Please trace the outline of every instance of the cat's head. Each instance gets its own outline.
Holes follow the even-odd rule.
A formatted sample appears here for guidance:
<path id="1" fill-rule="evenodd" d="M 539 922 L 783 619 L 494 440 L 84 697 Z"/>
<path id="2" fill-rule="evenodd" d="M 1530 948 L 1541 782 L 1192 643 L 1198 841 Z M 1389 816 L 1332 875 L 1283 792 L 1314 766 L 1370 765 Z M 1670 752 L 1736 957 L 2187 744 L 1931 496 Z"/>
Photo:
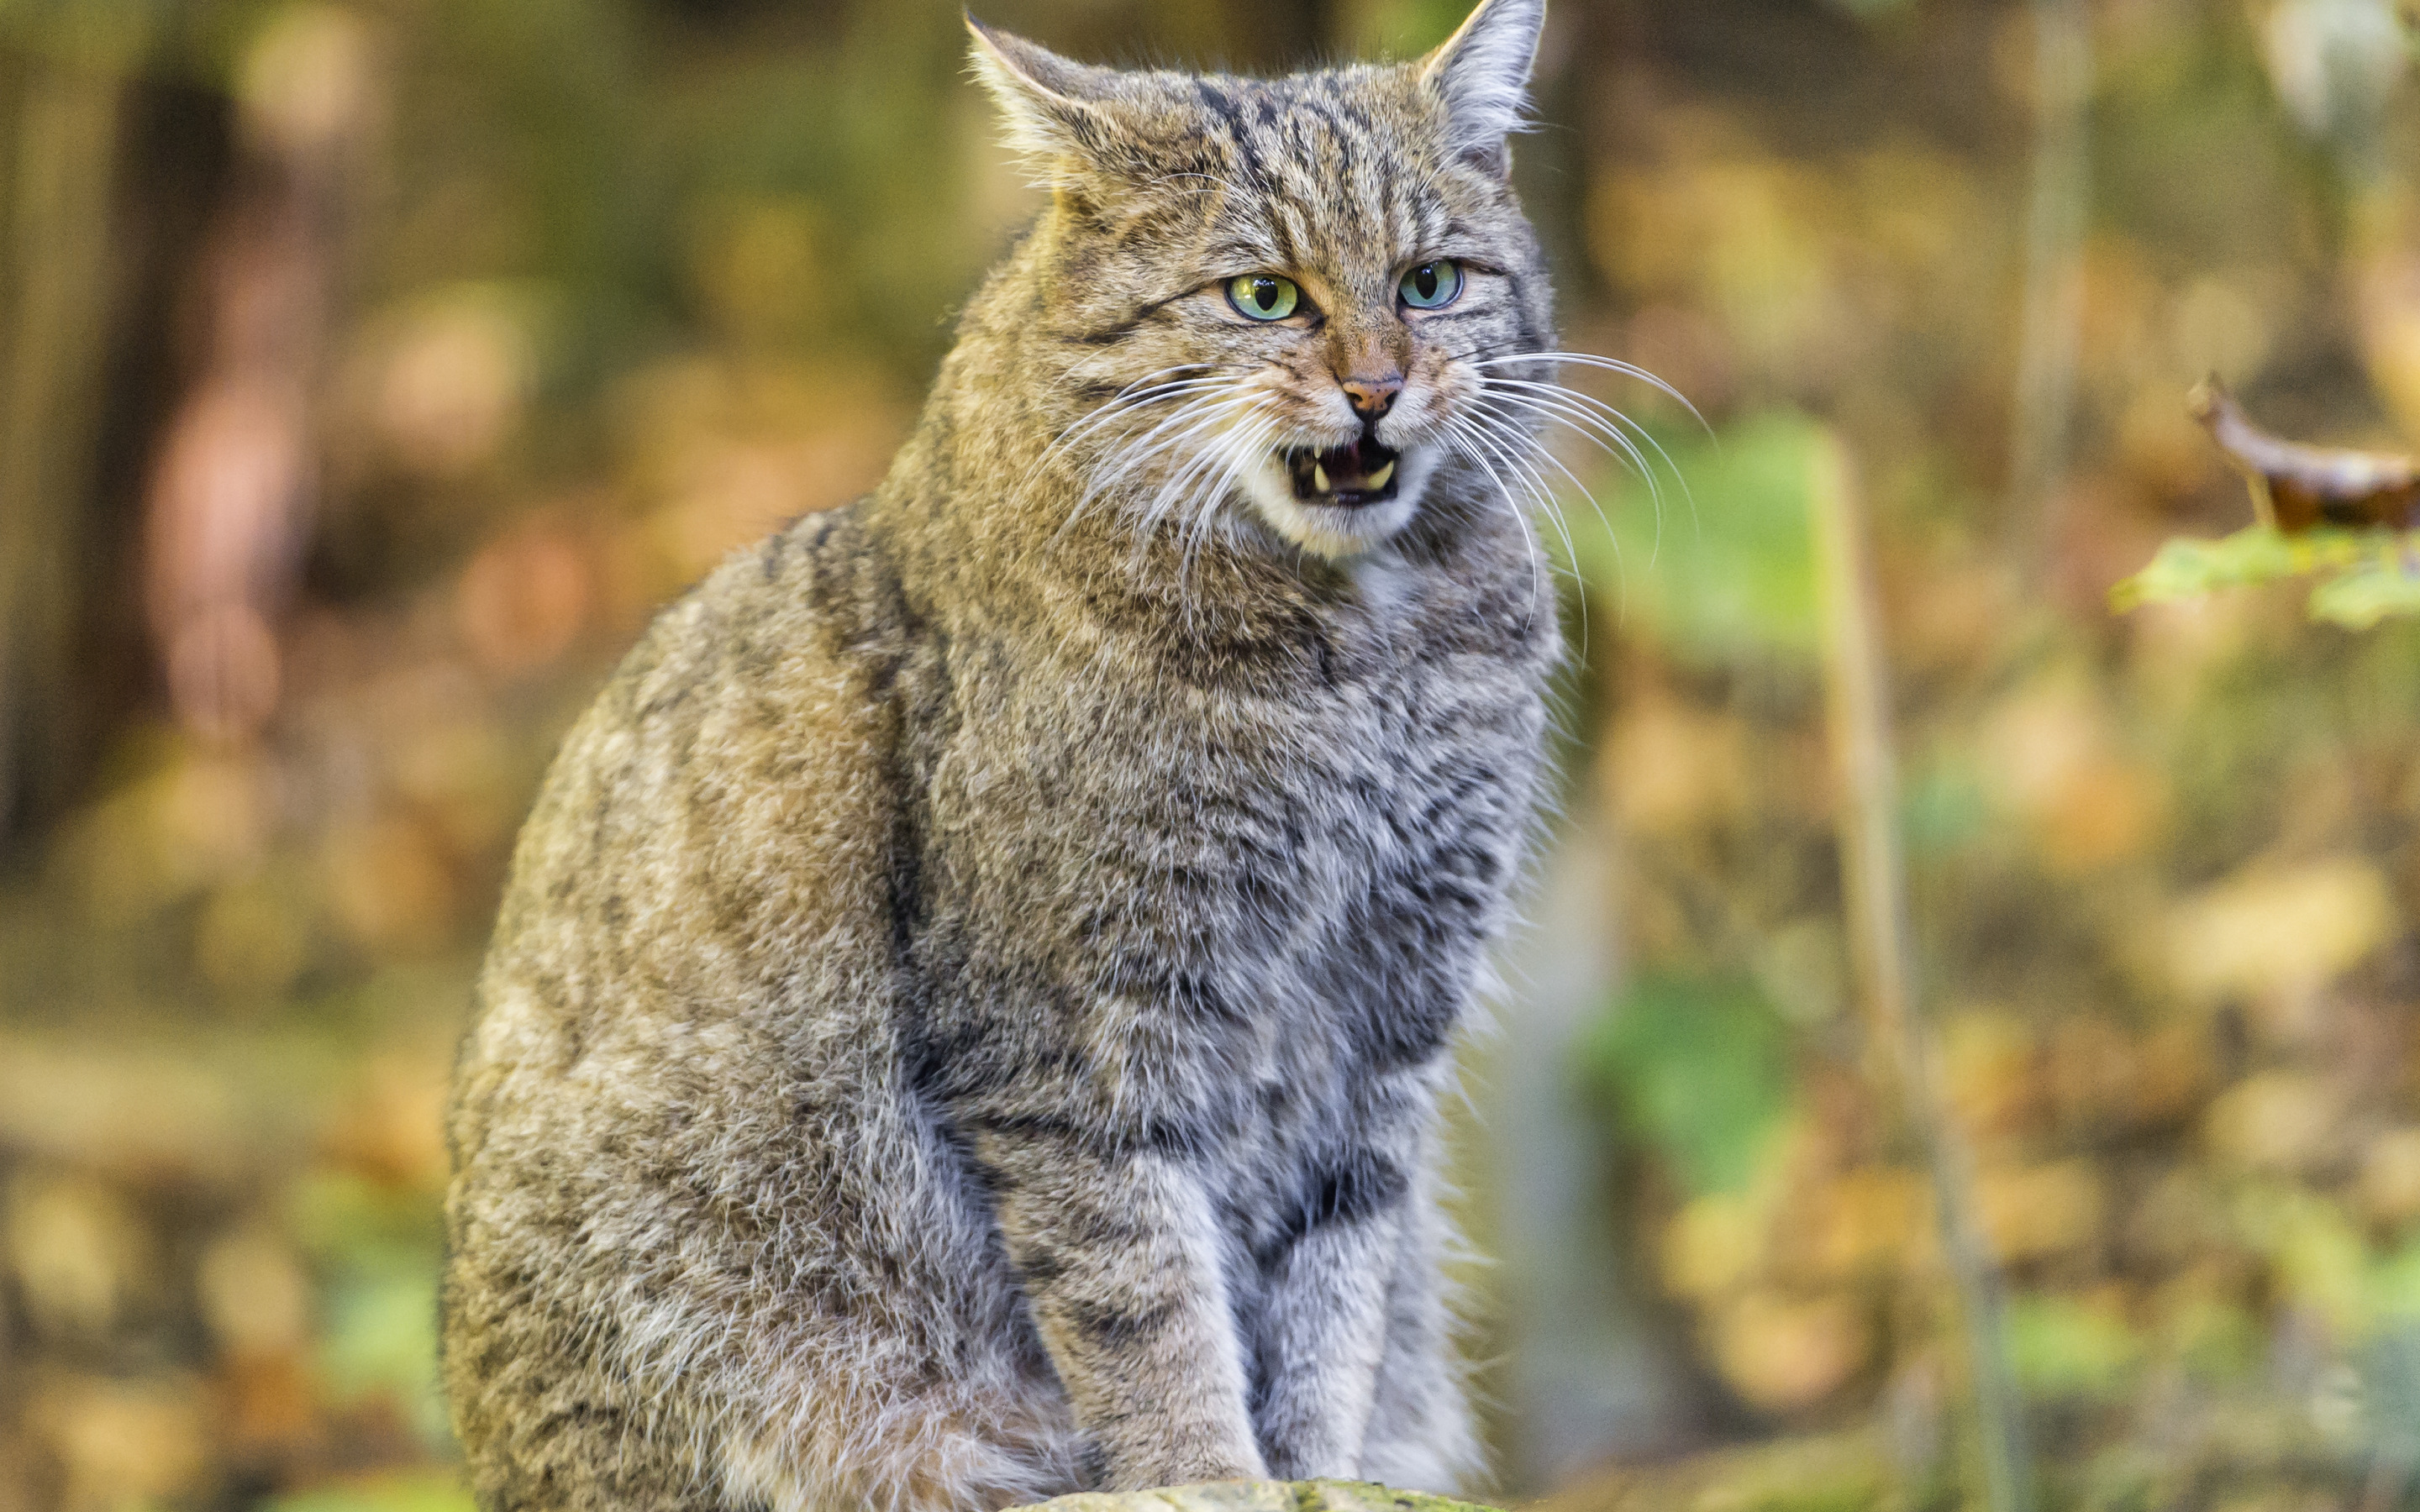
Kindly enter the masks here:
<path id="1" fill-rule="evenodd" d="M 1361 552 L 1404 530 L 1442 479 L 1492 480 L 1500 499 L 1511 472 L 1533 468 L 1526 407 L 1512 402 L 1526 357 L 1550 346 L 1550 300 L 1535 239 L 1509 187 L 1509 134 L 1520 129 L 1544 0 L 1484 0 L 1450 39 L 1414 63 L 1343 68 L 1267 80 L 1087 67 L 971 22 L 976 68 L 1003 107 L 1010 137 L 1053 196 L 1033 248 L 1046 278 L 1024 315 L 1045 339 L 1046 381 L 1083 399 L 1082 414 L 1053 441 L 1094 496 L 1114 497 L 1148 528 L 1172 527 L 1198 540 L 1239 498 L 1285 540 L 1332 558 Z"/>

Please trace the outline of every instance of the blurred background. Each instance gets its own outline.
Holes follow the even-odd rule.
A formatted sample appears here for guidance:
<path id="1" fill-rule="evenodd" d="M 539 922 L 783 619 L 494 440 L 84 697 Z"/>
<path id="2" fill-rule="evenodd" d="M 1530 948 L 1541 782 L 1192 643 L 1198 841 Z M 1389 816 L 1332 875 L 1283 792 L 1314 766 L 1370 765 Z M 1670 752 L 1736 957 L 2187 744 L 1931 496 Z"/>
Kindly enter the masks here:
<path id="1" fill-rule="evenodd" d="M 1568 346 L 1652 368 L 1706 417 L 1601 372 L 1568 376 L 1642 423 L 1655 485 L 1567 436 L 1566 534 L 1550 528 L 1572 633 L 1558 822 L 1461 1120 L 1469 1291 L 1503 1495 L 1584 1508 L 2393 1509 L 2420 1489 L 2420 625 L 2314 626 L 2289 586 L 2113 615 L 2106 593 L 2168 536 L 2233 531 L 2252 506 L 2183 410 L 2186 387 L 2215 370 L 2273 430 L 2396 451 L 2420 446 L 2420 136 L 2410 18 L 2388 0 L 1556 0 L 1517 177 L 1556 263 Z M 0 0 L 0 1512 L 460 1512 L 431 1365 L 443 1081 L 513 833 L 555 740 L 653 610 L 731 548 L 876 481 L 949 341 L 951 311 L 1033 209 L 964 73 L 957 8 L 930 0 Z M 1461 0 L 988 0 L 984 16 L 1081 57 L 1277 68 L 1315 56 L 1418 53 L 1457 23 Z"/>

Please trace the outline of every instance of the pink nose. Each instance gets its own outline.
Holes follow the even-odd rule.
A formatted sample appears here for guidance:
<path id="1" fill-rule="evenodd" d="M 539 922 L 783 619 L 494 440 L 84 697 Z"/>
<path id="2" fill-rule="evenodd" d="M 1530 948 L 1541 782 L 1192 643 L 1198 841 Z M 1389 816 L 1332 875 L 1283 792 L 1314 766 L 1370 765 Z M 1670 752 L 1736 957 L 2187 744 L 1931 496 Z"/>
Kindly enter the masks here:
<path id="1" fill-rule="evenodd" d="M 1367 420 L 1373 420 L 1386 414 L 1403 387 L 1403 379 L 1395 375 L 1378 378 L 1356 378 L 1340 380 L 1340 384 L 1356 412 Z"/>

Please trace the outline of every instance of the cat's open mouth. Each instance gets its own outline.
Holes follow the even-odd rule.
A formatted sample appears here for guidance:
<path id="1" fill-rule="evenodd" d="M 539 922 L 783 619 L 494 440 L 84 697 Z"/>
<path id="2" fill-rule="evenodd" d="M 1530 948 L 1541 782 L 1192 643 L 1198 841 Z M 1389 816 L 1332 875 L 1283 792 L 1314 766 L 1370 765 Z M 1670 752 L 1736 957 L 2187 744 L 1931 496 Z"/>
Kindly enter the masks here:
<path id="1" fill-rule="evenodd" d="M 1398 453 L 1366 435 L 1357 443 L 1331 449 L 1289 448 L 1281 454 L 1297 501 L 1352 507 L 1389 501 L 1396 496 Z"/>

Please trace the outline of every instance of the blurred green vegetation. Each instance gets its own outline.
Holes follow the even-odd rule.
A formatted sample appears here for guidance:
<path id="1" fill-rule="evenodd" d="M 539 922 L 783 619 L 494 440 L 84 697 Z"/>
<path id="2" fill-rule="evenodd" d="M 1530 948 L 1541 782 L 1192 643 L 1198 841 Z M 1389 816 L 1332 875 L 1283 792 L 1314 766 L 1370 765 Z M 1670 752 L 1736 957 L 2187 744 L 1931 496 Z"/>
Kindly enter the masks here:
<path id="1" fill-rule="evenodd" d="M 1808 516 L 1807 471 L 1820 428 L 1800 413 L 1776 410 L 1742 415 L 1718 434 L 1684 429 L 1644 434 L 1639 463 L 1628 465 L 1622 489 L 1647 492 L 1652 528 L 1640 532 L 1634 508 L 1617 530 L 1611 516 L 1581 500 L 1565 504 L 1573 561 L 1586 583 L 1611 585 L 1595 595 L 1615 605 L 1620 620 L 1608 629 L 1617 638 L 1637 615 L 1642 628 L 1683 656 L 1714 668 L 1754 658 L 1810 667 L 1817 654 L 1816 577 Z"/>
<path id="2" fill-rule="evenodd" d="M 1768 1155 L 1767 1146 L 1788 1110 L 1792 1089 L 1786 1026 L 1750 982 L 1711 982 L 1660 975 L 1634 980 L 1580 1047 L 1585 1067 L 1598 1084 L 1592 1094 L 1620 1118 L 1625 1134 L 1654 1150 L 1691 1196 L 1745 1189 Z"/>

